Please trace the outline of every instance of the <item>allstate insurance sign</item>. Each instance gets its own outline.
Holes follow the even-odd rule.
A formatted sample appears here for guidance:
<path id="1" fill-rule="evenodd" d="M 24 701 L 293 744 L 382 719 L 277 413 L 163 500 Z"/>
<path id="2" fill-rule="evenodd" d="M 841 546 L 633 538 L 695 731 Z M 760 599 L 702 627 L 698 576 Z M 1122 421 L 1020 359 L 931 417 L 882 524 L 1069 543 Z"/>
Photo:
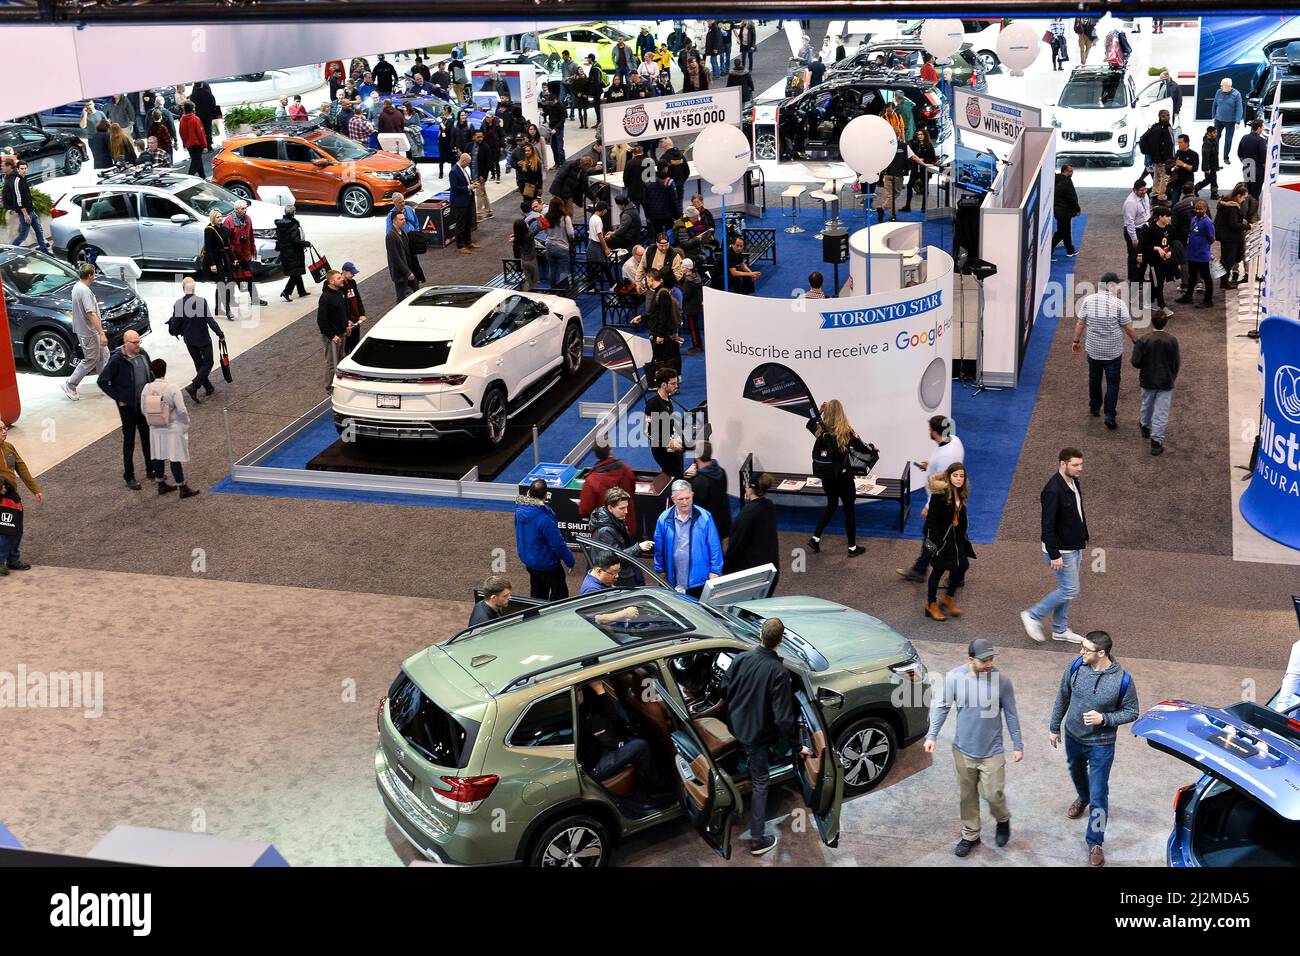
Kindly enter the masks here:
<path id="1" fill-rule="evenodd" d="M 1300 551 L 1300 323 L 1287 318 L 1271 317 L 1259 325 L 1264 368 L 1264 406 L 1258 457 L 1249 488 L 1243 494 L 1240 505 L 1242 514 L 1261 534 Z"/>
<path id="2" fill-rule="evenodd" d="M 601 129 L 605 145 L 609 145 L 700 132 L 705 126 L 719 124 L 739 125 L 741 121 L 741 94 L 739 86 L 674 95 L 601 104 Z"/>

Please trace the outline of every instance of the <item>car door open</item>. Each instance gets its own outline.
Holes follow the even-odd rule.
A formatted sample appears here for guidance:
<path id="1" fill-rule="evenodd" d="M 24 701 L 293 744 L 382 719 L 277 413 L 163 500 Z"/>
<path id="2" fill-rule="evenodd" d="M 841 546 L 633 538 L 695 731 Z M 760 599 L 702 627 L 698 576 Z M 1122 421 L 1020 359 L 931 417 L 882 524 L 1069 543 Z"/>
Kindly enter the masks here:
<path id="1" fill-rule="evenodd" d="M 805 675 L 787 667 L 790 676 L 797 709 L 799 744 L 812 752 L 810 757 L 795 752 L 794 764 L 804 802 L 815 819 L 822 841 L 829 847 L 838 847 L 840 811 L 843 797 L 844 768 L 832 746 L 830 735 L 811 683 Z"/>

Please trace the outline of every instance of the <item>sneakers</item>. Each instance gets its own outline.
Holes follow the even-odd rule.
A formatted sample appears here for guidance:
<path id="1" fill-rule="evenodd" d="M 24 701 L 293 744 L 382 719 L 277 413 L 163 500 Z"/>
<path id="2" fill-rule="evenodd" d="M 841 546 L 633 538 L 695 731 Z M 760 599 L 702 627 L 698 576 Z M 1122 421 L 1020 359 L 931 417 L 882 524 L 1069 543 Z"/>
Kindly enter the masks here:
<path id="1" fill-rule="evenodd" d="M 968 840 L 964 838 L 959 841 L 954 850 L 955 857 L 963 858 L 968 856 L 972 849 L 980 844 L 981 841 L 978 837 L 974 840 Z"/>
<path id="2" fill-rule="evenodd" d="M 849 558 L 860 556 L 865 554 L 865 548 L 862 546 L 853 545 L 847 549 L 847 554 Z"/>
<path id="3" fill-rule="evenodd" d="M 1078 254 L 1077 250 L 1073 251 L 1066 252 L 1067 257 L 1071 258 L 1075 258 Z"/>
<path id="4" fill-rule="evenodd" d="M 1046 639 L 1042 632 L 1041 622 L 1036 620 L 1031 616 L 1029 611 L 1021 611 L 1020 616 L 1023 626 L 1028 636 L 1037 643 L 1044 643 Z"/>
<path id="5" fill-rule="evenodd" d="M 913 569 L 896 569 L 897 574 L 906 581 L 918 583 L 922 583 L 926 580 L 924 575 L 920 574 Z"/>
<path id="6" fill-rule="evenodd" d="M 1151 442 L 1150 453 L 1153 456 L 1158 456 L 1162 454 L 1164 449 L 1162 443 L 1153 439 Z"/>
<path id="7" fill-rule="evenodd" d="M 820 539 L 815 536 L 808 538 L 808 547 L 815 553 L 820 553 Z"/>
<path id="8" fill-rule="evenodd" d="M 72 401 L 79 401 L 79 396 L 76 389 L 72 387 L 66 382 L 61 384 L 61 389 L 66 396 Z"/>
<path id="9" fill-rule="evenodd" d="M 1086 800 L 1076 798 L 1067 809 L 1067 817 L 1070 819 L 1077 819 L 1082 816 L 1089 806 Z"/>
<path id="10" fill-rule="evenodd" d="M 1006 846 L 1009 841 L 1011 831 L 1009 819 L 1008 821 L 997 823 L 995 838 L 995 842 L 997 846 L 1002 847 Z"/>
<path id="11" fill-rule="evenodd" d="M 1139 423 L 1141 433 L 1144 438 L 1150 438 L 1151 431 L 1149 426 L 1144 424 Z"/>
<path id="12" fill-rule="evenodd" d="M 778 843 L 778 838 L 774 835 L 765 835 L 760 839 L 751 841 L 750 855 L 754 856 L 762 856 L 774 849 Z"/>
<path id="13" fill-rule="evenodd" d="M 1068 629 L 1062 632 L 1053 631 L 1051 637 L 1053 641 L 1073 643 L 1074 644 L 1081 644 L 1084 637 Z"/>

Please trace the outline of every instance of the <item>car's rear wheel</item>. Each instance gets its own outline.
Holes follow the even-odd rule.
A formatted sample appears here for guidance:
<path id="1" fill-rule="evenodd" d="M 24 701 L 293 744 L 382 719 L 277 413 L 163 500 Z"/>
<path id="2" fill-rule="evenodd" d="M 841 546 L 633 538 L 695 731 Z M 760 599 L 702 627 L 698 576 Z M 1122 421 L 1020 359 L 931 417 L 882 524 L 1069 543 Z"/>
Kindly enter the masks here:
<path id="1" fill-rule="evenodd" d="M 898 746 L 896 733 L 886 720 L 875 717 L 866 717 L 852 722 L 837 733 L 835 747 L 840 757 L 845 776 L 844 793 L 846 797 L 864 793 L 876 787 L 889 773 L 897 755 Z"/>
<path id="2" fill-rule="evenodd" d="M 251 187 L 243 183 L 233 182 L 225 185 L 226 189 L 238 198 L 250 203 L 255 198 Z"/>
<path id="3" fill-rule="evenodd" d="M 608 865 L 611 854 L 611 839 L 607 828 L 597 819 L 583 814 L 563 818 L 547 827 L 534 842 L 528 858 L 529 866 L 553 867 L 558 866 L 581 867 L 599 867 Z"/>
<path id="4" fill-rule="evenodd" d="M 490 447 L 496 448 L 504 439 L 508 422 L 508 409 L 505 391 L 500 385 L 489 387 L 482 400 L 481 411 L 481 429 L 484 442 Z"/>
<path id="5" fill-rule="evenodd" d="M 43 329 L 36 332 L 28 339 L 26 346 L 28 361 L 40 374 L 48 376 L 70 376 L 75 364 L 72 342 L 54 330 Z"/>
<path id="6" fill-rule="evenodd" d="M 69 148 L 65 154 L 63 166 L 63 171 L 65 175 L 74 175 L 78 173 L 84 162 L 84 156 L 80 148 L 75 146 Z"/>
<path id="7" fill-rule="evenodd" d="M 1000 63 L 999 59 L 994 52 L 988 50 L 984 50 L 977 54 L 978 60 L 983 71 L 986 75 L 996 71 Z"/>
<path id="8" fill-rule="evenodd" d="M 340 205 L 347 216 L 354 218 L 363 218 L 369 215 L 373 206 L 373 200 L 368 190 L 360 186 L 353 185 L 344 189 L 340 196 Z"/>
<path id="9" fill-rule="evenodd" d="M 773 160 L 777 158 L 776 151 L 776 137 L 774 131 L 769 130 L 758 134 L 755 148 L 756 158 L 763 160 Z"/>
<path id="10" fill-rule="evenodd" d="M 573 321 L 568 324 L 565 331 L 562 350 L 563 373 L 567 376 L 576 375 L 582 363 L 584 343 L 583 338 L 583 330 L 580 323 Z"/>
<path id="11" fill-rule="evenodd" d="M 69 261 L 77 265 L 92 262 L 104 253 L 99 247 L 83 241 L 76 241 L 69 250 Z"/>

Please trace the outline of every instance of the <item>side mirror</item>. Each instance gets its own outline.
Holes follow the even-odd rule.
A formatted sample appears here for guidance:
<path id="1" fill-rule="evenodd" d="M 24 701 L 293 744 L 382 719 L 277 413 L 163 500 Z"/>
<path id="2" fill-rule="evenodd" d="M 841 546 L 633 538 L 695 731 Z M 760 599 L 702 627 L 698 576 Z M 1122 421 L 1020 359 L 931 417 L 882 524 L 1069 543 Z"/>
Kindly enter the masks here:
<path id="1" fill-rule="evenodd" d="M 329 160 L 322 158 L 317 158 L 312 160 L 312 165 L 320 169 L 326 168 L 332 164 Z"/>
<path id="2" fill-rule="evenodd" d="M 819 687 L 816 692 L 817 702 L 830 706 L 842 706 L 844 703 L 844 697 L 840 694 L 825 687 Z"/>
<path id="3" fill-rule="evenodd" d="M 176 213 L 169 218 L 171 222 L 178 225 L 183 225 L 197 221 L 195 217 L 182 213 Z"/>

